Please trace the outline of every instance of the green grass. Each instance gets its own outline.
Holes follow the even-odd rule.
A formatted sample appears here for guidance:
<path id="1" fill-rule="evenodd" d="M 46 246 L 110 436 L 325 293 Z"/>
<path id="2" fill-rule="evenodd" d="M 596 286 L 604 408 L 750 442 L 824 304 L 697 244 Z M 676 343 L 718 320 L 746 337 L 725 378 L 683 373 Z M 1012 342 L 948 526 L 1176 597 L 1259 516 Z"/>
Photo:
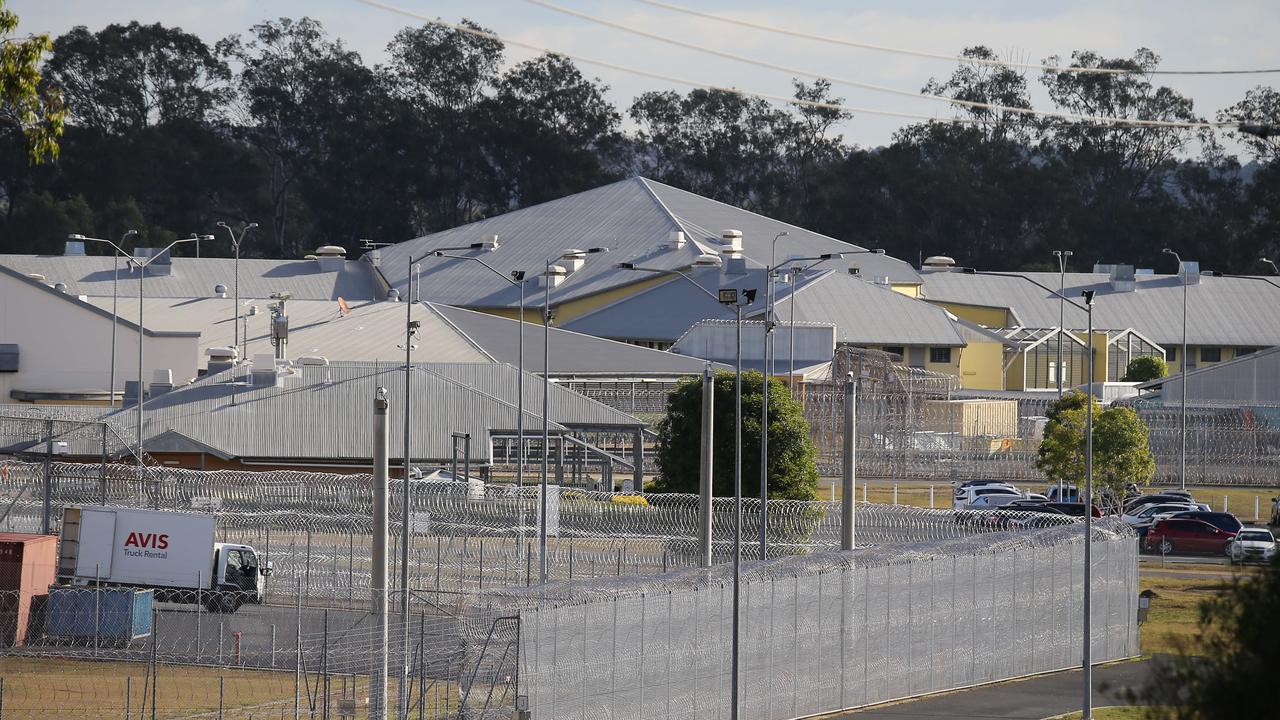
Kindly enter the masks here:
<path id="1" fill-rule="evenodd" d="M 1224 572 L 1218 577 L 1193 578 L 1140 576 L 1140 589 L 1152 589 L 1159 596 L 1153 599 L 1147 622 L 1142 625 L 1140 630 L 1141 650 L 1144 655 L 1160 653 L 1174 653 L 1181 649 L 1193 650 L 1200 617 L 1200 603 L 1221 594 L 1228 586 L 1233 576 Z"/>
<path id="2" fill-rule="evenodd" d="M 1147 707 L 1139 706 L 1112 706 L 1106 707 L 1093 708 L 1092 717 L 1096 720 L 1142 720 L 1146 717 Z M 1079 720 L 1081 714 L 1080 710 L 1065 714 L 1055 716 L 1044 720 Z"/>

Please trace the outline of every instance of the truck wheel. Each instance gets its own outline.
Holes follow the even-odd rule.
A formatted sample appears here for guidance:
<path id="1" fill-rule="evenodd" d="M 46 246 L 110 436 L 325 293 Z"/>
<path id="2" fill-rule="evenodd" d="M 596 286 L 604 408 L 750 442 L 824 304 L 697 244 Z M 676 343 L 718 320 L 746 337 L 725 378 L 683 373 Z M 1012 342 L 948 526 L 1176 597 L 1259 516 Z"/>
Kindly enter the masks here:
<path id="1" fill-rule="evenodd" d="M 225 592 L 220 594 L 219 599 L 219 611 L 226 614 L 233 614 L 238 610 L 241 604 L 241 598 L 239 593 L 231 592 Z"/>

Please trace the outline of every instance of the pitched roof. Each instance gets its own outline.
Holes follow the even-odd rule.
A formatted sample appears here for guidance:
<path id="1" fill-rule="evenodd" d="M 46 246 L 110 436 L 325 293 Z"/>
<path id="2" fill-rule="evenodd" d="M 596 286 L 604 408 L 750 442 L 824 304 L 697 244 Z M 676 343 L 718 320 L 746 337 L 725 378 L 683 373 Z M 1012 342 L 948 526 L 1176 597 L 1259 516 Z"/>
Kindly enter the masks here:
<path id="1" fill-rule="evenodd" d="M 398 428 L 404 407 L 404 365 L 364 363 L 333 363 L 327 366 L 304 365 L 291 369 L 278 386 L 253 386 L 242 369 L 229 370 L 146 401 L 143 433 L 150 451 L 205 451 L 229 458 L 290 459 L 302 461 L 367 461 L 372 455 L 372 400 L 379 385 L 387 389 L 393 428 Z M 440 463 L 451 458 L 452 432 L 471 433 L 473 460 L 487 461 L 491 458 L 490 431 L 514 431 L 517 425 L 516 370 L 508 365 L 492 363 L 416 363 L 412 373 L 412 456 L 417 460 Z M 552 384 L 549 415 L 557 431 L 564 427 L 643 427 L 640 420 L 564 388 Z M 529 375 L 524 397 L 526 432 L 541 425 L 541 383 Z M 402 432 L 390 431 L 389 454 L 403 454 Z M 116 412 L 130 418 L 135 410 L 128 408 Z"/>
<path id="2" fill-rule="evenodd" d="M 1227 277 L 1205 275 L 1187 288 L 1187 342 L 1193 345 L 1262 347 L 1280 345 L 1280 287 L 1263 278 Z M 1182 283 L 1179 275 L 1137 275 L 1135 291 L 1123 292 L 1112 289 L 1107 273 L 1068 273 L 1065 277 L 1065 296 L 1076 300 L 1084 290 L 1095 290 L 1094 327 L 1116 329 L 1133 328 L 1165 348 L 1180 344 L 1182 337 L 1183 306 Z M 1059 285 L 1058 273 L 1030 273 L 991 275 L 957 272 L 925 273 L 922 294 L 929 301 L 1009 309 L 1018 325 L 1030 327 L 1058 327 L 1060 302 L 1055 292 Z M 1086 327 L 1086 313 L 1068 303 L 1065 307 L 1065 325 L 1072 330 Z"/>
<path id="3" fill-rule="evenodd" d="M 668 352 L 655 350 L 553 327 L 550 331 L 550 368 L 557 377 L 595 375 L 634 377 L 696 374 L 703 370 L 705 362 Z M 499 361 L 514 365 L 519 365 L 519 323 L 515 320 L 450 306 L 427 303 L 431 308 L 467 338 Z M 541 372 L 543 367 L 543 327 L 526 323 L 524 333 L 524 366 L 527 372 Z"/>
<path id="4" fill-rule="evenodd" d="M 795 322 L 832 324 L 837 328 L 836 342 L 868 344 L 963 346 L 965 341 L 946 311 L 838 270 L 820 270 L 801 280 L 795 288 Z M 679 276 L 568 321 L 565 328 L 597 335 L 635 340 L 674 342 L 700 320 L 733 319 L 734 312 L 707 295 L 722 287 L 757 288 L 756 300 L 744 309 L 744 318 L 761 318 L 765 304 L 765 273 L 759 269 L 749 270 L 744 277 L 724 276 L 715 268 L 701 268 L 687 274 L 705 293 Z M 791 322 L 792 287 L 786 283 L 775 283 L 775 318 L 780 322 Z"/>
<path id="5" fill-rule="evenodd" d="M 742 230 L 744 254 L 750 263 L 760 268 L 769 261 L 772 241 L 780 231 L 790 233 L 779 245 L 779 258 L 827 252 L 860 250 L 856 246 L 650 180 L 636 177 L 398 244 L 382 250 L 379 269 L 389 283 L 405 292 L 410 271 L 408 261 L 440 248 L 468 246 L 492 235 L 499 235 L 501 246 L 496 250 L 461 250 L 454 253 L 481 258 L 501 271 L 525 270 L 531 278 L 543 272 L 546 260 L 557 260 L 566 249 L 609 248 L 608 254 L 587 256 L 587 263 L 552 291 L 553 304 L 642 281 L 643 277 L 613 266 L 624 261 L 662 269 L 688 268 L 703 252 L 718 252 L 720 232 L 727 227 Z M 422 292 L 426 300 L 471 308 L 516 307 L 520 296 L 517 289 L 476 262 L 429 257 L 421 262 Z M 919 276 L 908 263 L 881 255 L 865 255 L 854 260 L 868 276 L 887 276 L 896 282 L 919 283 Z M 688 239 L 681 248 L 668 245 L 671 231 L 683 231 Z M 541 306 L 543 296 L 529 287 L 529 306 Z"/>
<path id="6" fill-rule="evenodd" d="M 266 298 L 276 292 L 289 292 L 297 300 L 335 300 L 340 297 L 350 300 L 372 300 L 384 297 L 380 279 L 370 264 L 362 261 L 343 261 L 339 269 L 324 269 L 314 260 L 240 259 L 239 264 L 240 298 Z M 111 256 L 55 255 L 0 255 L 0 264 L 25 275 L 40 274 L 49 283 L 65 283 L 69 294 L 111 298 L 115 284 L 121 298 L 137 296 L 137 271 Z M 231 294 L 236 275 L 234 259 L 221 257 L 174 257 L 169 275 L 147 273 L 144 291 L 149 298 L 191 298 L 212 297 L 216 284 L 224 284 Z M 113 271 L 113 261 L 118 262 L 118 280 Z"/>

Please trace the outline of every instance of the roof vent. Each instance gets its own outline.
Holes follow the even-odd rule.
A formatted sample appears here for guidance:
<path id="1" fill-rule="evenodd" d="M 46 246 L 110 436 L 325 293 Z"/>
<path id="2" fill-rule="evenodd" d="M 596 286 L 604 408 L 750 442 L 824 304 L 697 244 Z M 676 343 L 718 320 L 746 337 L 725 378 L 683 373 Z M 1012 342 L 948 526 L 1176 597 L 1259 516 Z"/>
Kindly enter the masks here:
<path id="1" fill-rule="evenodd" d="M 889 276 L 878 276 L 875 281 L 875 284 L 879 285 L 886 288 L 891 287 L 891 280 Z"/>
<path id="2" fill-rule="evenodd" d="M 566 274 L 570 274 L 580 269 L 585 265 L 587 252 L 579 249 L 567 249 L 563 251 L 559 265 L 562 266 Z"/>
<path id="3" fill-rule="evenodd" d="M 214 293 L 216 297 L 223 298 L 227 298 L 227 286 L 222 283 L 217 283 L 214 288 Z"/>
<path id="4" fill-rule="evenodd" d="M 47 283 L 47 278 L 43 274 L 37 273 L 28 273 L 27 277 L 42 283 Z"/>
<path id="5" fill-rule="evenodd" d="M 668 246 L 673 249 L 678 249 L 684 247 L 686 240 L 683 231 L 670 231 L 668 237 Z"/>
<path id="6" fill-rule="evenodd" d="M 85 244 L 84 240 L 69 240 L 65 242 L 64 253 L 65 256 L 82 256 L 86 255 Z"/>
<path id="7" fill-rule="evenodd" d="M 493 251 L 499 248 L 501 243 L 498 235 L 494 234 L 494 235 L 485 236 L 480 243 L 481 248 L 488 251 Z"/>
<path id="8" fill-rule="evenodd" d="M 305 260 L 316 260 L 317 256 L 314 254 L 307 254 L 303 256 L 304 261 Z"/>
<path id="9" fill-rule="evenodd" d="M 382 255 L 380 248 L 375 247 L 366 254 L 365 256 L 374 267 L 381 267 Z"/>
<path id="10" fill-rule="evenodd" d="M 1107 274 L 1109 275 L 1116 266 L 1112 264 L 1095 263 L 1093 267 L 1093 273 L 1098 274 Z"/>
<path id="11" fill-rule="evenodd" d="M 550 287 L 557 287 L 566 279 L 568 272 L 565 268 L 560 265 L 551 265 L 541 276 L 541 281 L 544 288 L 549 284 Z"/>
<path id="12" fill-rule="evenodd" d="M 343 247 L 334 245 L 325 245 L 317 248 L 314 253 L 317 262 L 321 271 L 328 272 L 341 270 L 345 263 L 346 252 Z"/>
<path id="13" fill-rule="evenodd" d="M 67 289 L 66 283 L 58 282 L 53 285 L 54 290 L 60 293 L 66 293 Z"/>
<path id="14" fill-rule="evenodd" d="M 955 268 L 955 261 L 952 257 L 943 255 L 934 255 L 927 258 L 922 262 L 921 272 L 941 272 L 950 271 Z"/>
<path id="15" fill-rule="evenodd" d="M 208 358 L 207 365 L 207 374 L 211 375 L 233 368 L 238 357 L 238 352 L 236 348 L 228 346 L 212 347 L 206 349 L 205 354 Z"/>
<path id="16" fill-rule="evenodd" d="M 254 354 L 252 363 L 251 384 L 256 387 L 270 387 L 279 385 L 280 375 L 277 371 L 275 357 L 270 353 Z"/>
<path id="17" fill-rule="evenodd" d="M 304 355 L 306 356 L 301 356 L 294 362 L 300 366 L 327 366 L 330 364 L 328 359 L 326 357 L 317 355 Z"/>
<path id="18" fill-rule="evenodd" d="M 390 288 L 387 292 L 386 299 L 390 302 L 399 302 L 400 298 L 400 292 L 395 288 Z"/>
<path id="19" fill-rule="evenodd" d="M 740 253 L 742 250 L 742 241 L 743 235 L 741 231 L 736 229 L 726 229 L 721 232 L 722 253 L 736 252 Z"/>
<path id="20" fill-rule="evenodd" d="M 172 274 L 172 257 L 168 249 L 158 248 L 136 248 L 133 255 L 145 265 L 144 273 L 151 276 L 168 276 Z"/>
<path id="21" fill-rule="evenodd" d="M 1200 283 L 1201 273 L 1199 261 L 1183 261 L 1179 274 L 1179 279 L 1185 278 L 1184 282 L 1188 285 L 1197 285 Z"/>
<path id="22" fill-rule="evenodd" d="M 746 259 L 739 253 L 729 253 L 727 250 L 723 256 L 722 270 L 725 275 L 742 276 L 747 274 L 747 268 Z"/>
<path id="23" fill-rule="evenodd" d="M 152 381 L 150 385 L 150 396 L 153 397 L 170 392 L 173 388 L 172 369 L 154 369 L 153 374 Z"/>
<path id="24" fill-rule="evenodd" d="M 861 275 L 861 270 L 859 266 L 850 266 L 848 269 L 848 273 L 849 275 L 857 277 Z"/>
<path id="25" fill-rule="evenodd" d="M 1117 292 L 1133 292 L 1136 288 L 1135 268 L 1133 265 L 1121 264 L 1113 265 L 1109 274 L 1110 278 L 1110 285 L 1113 290 Z"/>

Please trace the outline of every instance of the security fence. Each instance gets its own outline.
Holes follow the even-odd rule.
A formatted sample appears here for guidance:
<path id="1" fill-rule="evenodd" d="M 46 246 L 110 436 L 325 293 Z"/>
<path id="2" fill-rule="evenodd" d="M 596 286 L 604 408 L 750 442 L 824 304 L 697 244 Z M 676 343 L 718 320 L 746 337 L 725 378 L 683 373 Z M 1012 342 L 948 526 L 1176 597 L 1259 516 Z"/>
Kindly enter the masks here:
<path id="1" fill-rule="evenodd" d="M 900 547 L 881 547 L 746 564 L 741 587 L 740 717 L 797 718 L 1078 665 L 1082 653 L 1083 525 L 973 536 Z M 581 719 L 608 717 L 711 718 L 728 716 L 731 684 L 732 580 L 725 566 L 687 571 L 656 577 L 560 584 L 536 591 L 498 592 L 488 598 L 488 608 L 520 617 L 520 693 L 527 696 L 532 718 Z M 1091 651 L 1095 662 L 1130 657 L 1138 652 L 1136 547 L 1131 532 L 1116 521 L 1100 522 L 1093 533 Z M 506 717 L 503 707 L 489 717 Z"/>

